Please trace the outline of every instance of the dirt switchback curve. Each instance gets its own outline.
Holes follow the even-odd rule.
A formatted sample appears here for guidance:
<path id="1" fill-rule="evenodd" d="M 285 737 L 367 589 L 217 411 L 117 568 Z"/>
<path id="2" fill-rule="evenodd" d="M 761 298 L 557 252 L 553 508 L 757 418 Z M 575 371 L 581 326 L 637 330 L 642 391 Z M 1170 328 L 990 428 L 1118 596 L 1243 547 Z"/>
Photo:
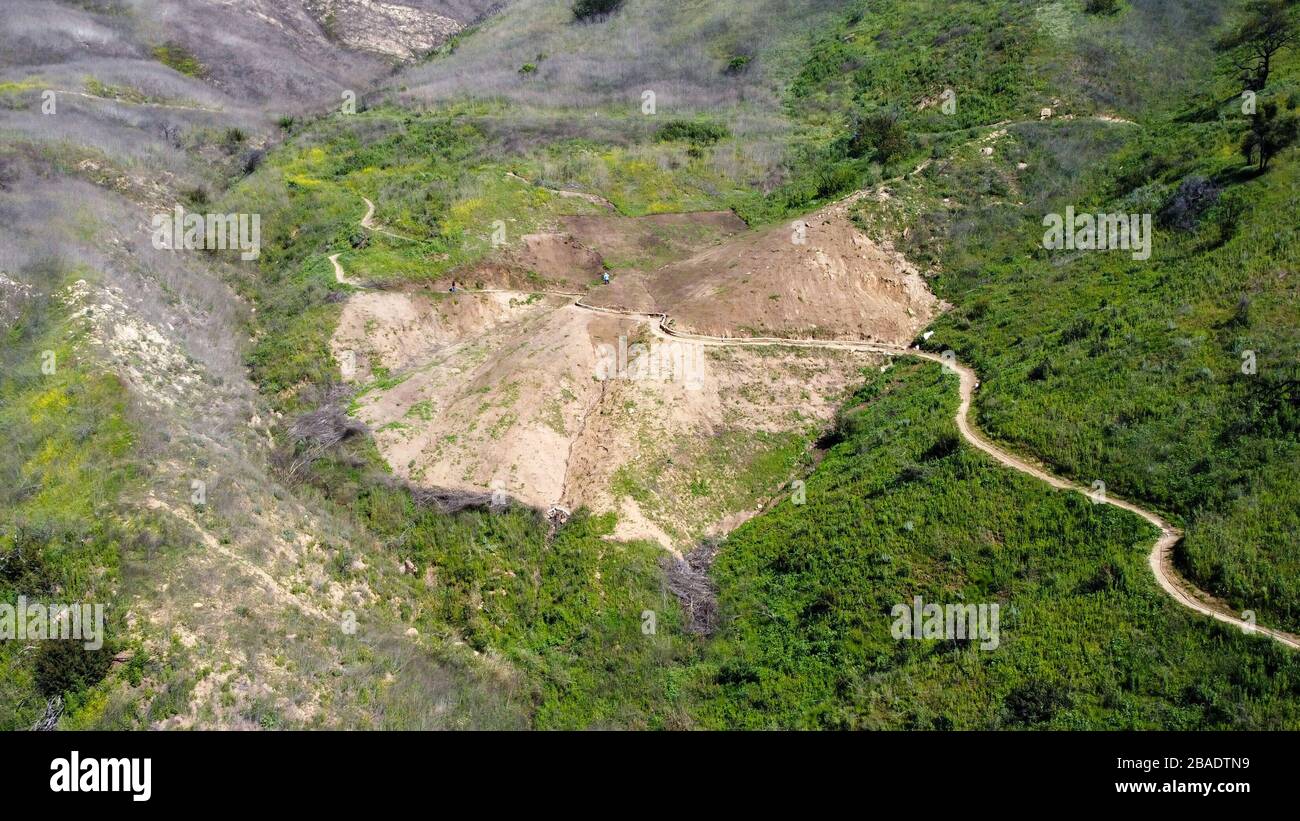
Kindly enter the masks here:
<path id="1" fill-rule="evenodd" d="M 904 348 L 870 342 L 768 338 L 733 338 L 711 337 L 675 331 L 670 326 L 670 320 L 664 314 L 639 314 L 645 318 L 657 320 L 653 326 L 656 336 L 717 346 L 775 345 L 866 351 L 892 356 L 909 356 L 940 363 L 958 375 L 960 403 L 954 418 L 962 437 L 971 445 L 1005 466 L 1029 475 L 1058 489 L 1079 492 L 1099 503 L 1109 504 L 1136 514 L 1156 527 L 1161 532 L 1148 557 L 1148 563 L 1160 587 L 1182 606 L 1249 632 L 1258 632 L 1294 649 L 1300 649 L 1300 636 L 1254 624 L 1240 617 L 1224 602 L 1201 590 L 1179 574 L 1173 564 L 1173 548 L 1183 536 L 1182 531 L 1160 516 L 1133 503 L 1105 493 L 1098 496 L 1083 486 L 1057 476 L 995 445 L 973 427 L 969 418 L 972 397 L 980 382 L 974 370 L 950 357 L 914 348 Z M 579 301 L 577 306 L 595 311 L 637 315 L 633 312 L 588 306 Z"/>
<path id="2" fill-rule="evenodd" d="M 1252 623 L 1240 617 L 1223 601 L 1203 591 L 1179 574 L 1173 564 L 1173 548 L 1184 535 L 1181 530 L 1157 514 L 1104 492 L 1096 495 L 1088 488 L 1058 476 L 995 445 L 971 424 L 969 416 L 973 395 L 980 382 L 975 371 L 950 355 L 868 341 L 797 339 L 774 337 L 714 337 L 673 330 L 671 319 L 664 313 L 649 313 L 587 305 L 580 297 L 572 303 L 578 308 L 593 312 L 633 317 L 649 321 L 654 334 L 661 339 L 681 340 L 707 346 L 781 346 L 869 352 L 890 356 L 907 356 L 933 361 L 956 373 L 959 378 L 959 405 L 953 421 L 965 441 L 1003 465 L 1035 478 L 1057 489 L 1079 492 L 1097 503 L 1108 504 L 1138 515 L 1161 531 L 1148 557 L 1148 563 L 1159 586 L 1180 605 L 1193 611 L 1239 628 L 1245 632 L 1265 635 L 1293 649 L 1300 649 L 1300 636 Z M 339 283 L 358 284 L 346 277 L 336 254 L 329 257 Z M 366 199 L 368 208 L 362 226 L 377 231 L 371 222 L 374 206 Z M 573 292 L 541 292 L 548 295 L 574 297 Z M 504 292 L 474 290 L 463 293 Z"/>

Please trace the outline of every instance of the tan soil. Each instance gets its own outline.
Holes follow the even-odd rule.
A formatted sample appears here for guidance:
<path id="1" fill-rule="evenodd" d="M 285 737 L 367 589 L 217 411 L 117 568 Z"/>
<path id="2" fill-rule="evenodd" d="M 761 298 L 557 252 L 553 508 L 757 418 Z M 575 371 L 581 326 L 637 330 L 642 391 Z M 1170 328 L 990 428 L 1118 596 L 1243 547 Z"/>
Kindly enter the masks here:
<path id="1" fill-rule="evenodd" d="M 342 363 L 344 351 L 354 351 L 357 381 L 368 379 L 374 366 L 381 366 L 391 371 L 412 367 L 427 359 L 436 351 L 461 340 L 478 336 L 501 324 L 520 320 L 537 311 L 538 303 L 529 303 L 527 294 L 488 293 L 475 295 L 414 290 L 382 292 L 359 292 L 346 302 L 330 346 L 336 359 Z"/>
<path id="2" fill-rule="evenodd" d="M 740 449 L 763 447 L 745 434 L 818 429 L 831 419 L 837 399 L 859 376 L 844 354 L 808 350 L 775 356 L 752 351 L 697 353 L 691 381 L 643 379 L 596 380 L 599 345 L 613 351 L 653 339 L 650 320 L 592 313 L 553 296 L 528 303 L 528 294 L 468 293 L 422 305 L 428 298 L 406 293 L 368 293 L 352 298 L 334 341 L 335 350 L 365 351 L 358 359 L 359 380 L 364 381 L 372 360 L 405 377 L 387 390 L 372 389 L 359 400 L 359 416 L 372 427 L 378 448 L 397 474 L 425 486 L 452 489 L 501 489 L 528 505 L 544 508 L 552 504 L 620 512 L 616 538 L 651 538 L 670 548 L 687 546 L 691 538 L 709 532 L 714 520 L 735 515 L 736 509 L 713 510 L 709 500 L 656 498 L 655 510 L 643 511 L 633 499 L 613 491 L 615 473 L 668 458 L 673 465 L 663 483 L 684 486 L 696 474 L 695 457 L 712 437 L 724 433 L 741 434 Z M 743 499 L 743 511 L 750 512 L 761 499 Z"/>
<path id="3" fill-rule="evenodd" d="M 573 215 L 560 218 L 553 230 L 524 235 L 516 244 L 495 253 L 481 263 L 451 273 L 435 281 L 435 287 L 446 290 L 453 280 L 468 288 L 580 292 L 601 282 L 601 275 L 609 268 L 617 277 L 621 271 L 645 271 L 682 259 L 745 230 L 745 223 L 730 210 L 627 217 L 615 215 Z"/>
<path id="4" fill-rule="evenodd" d="M 547 300 L 528 306 L 509 323 L 487 328 L 436 351 L 389 391 L 374 391 L 362 398 L 360 416 L 375 429 L 375 442 L 396 473 L 430 487 L 502 489 L 527 504 L 544 507 L 561 499 L 571 436 L 581 429 L 583 417 L 600 390 L 592 378 L 595 366 L 590 315 L 570 305 Z M 463 309 L 473 311 L 475 300 L 498 300 L 503 294 L 466 295 L 454 301 Z M 601 317 L 600 326 L 632 325 L 630 321 Z"/>
<path id="5" fill-rule="evenodd" d="M 580 291 L 598 282 L 604 269 L 601 256 L 567 233 L 550 232 L 523 235 L 517 245 L 502 250 L 472 268 L 459 270 L 437 280 L 436 286 L 445 289 L 454 279 L 463 287 L 472 288 L 481 283 L 482 287 L 499 289 Z"/>
<path id="6" fill-rule="evenodd" d="M 852 197 L 797 221 L 806 225 L 805 242 L 797 242 L 795 223 L 743 234 L 680 262 L 669 264 L 648 274 L 628 274 L 591 296 L 590 304 L 672 315 L 679 328 L 715 336 L 778 336 L 792 338 L 856 338 L 905 345 L 941 308 L 919 272 L 892 248 L 873 242 L 850 221 Z"/>
<path id="7" fill-rule="evenodd" d="M 724 534 L 750 518 L 791 476 L 785 476 L 757 495 L 740 492 L 740 474 L 750 459 L 764 451 L 761 434 L 801 433 L 807 440 L 828 426 L 845 392 L 860 381 L 860 367 L 874 367 L 880 357 L 837 351 L 801 350 L 728 350 L 696 345 L 690 359 L 699 363 L 699 380 L 684 383 L 647 380 L 611 380 L 586 419 L 585 426 L 573 443 L 567 469 L 564 505 L 572 509 L 584 504 L 597 511 L 617 510 L 620 514 L 616 538 L 651 538 L 670 548 L 688 548 L 702 536 Z M 621 472 L 645 489 L 647 506 L 618 489 Z M 706 479 L 709 493 L 699 498 L 688 490 L 692 479 Z M 711 449 L 722 445 L 727 456 L 721 467 L 709 457 Z"/>
<path id="8" fill-rule="evenodd" d="M 562 229 L 583 245 L 596 251 L 613 269 L 652 270 L 670 262 L 679 260 L 747 230 L 746 224 L 730 210 L 704 212 L 657 214 L 631 218 L 608 215 L 579 215 L 564 217 L 561 222 Z"/>

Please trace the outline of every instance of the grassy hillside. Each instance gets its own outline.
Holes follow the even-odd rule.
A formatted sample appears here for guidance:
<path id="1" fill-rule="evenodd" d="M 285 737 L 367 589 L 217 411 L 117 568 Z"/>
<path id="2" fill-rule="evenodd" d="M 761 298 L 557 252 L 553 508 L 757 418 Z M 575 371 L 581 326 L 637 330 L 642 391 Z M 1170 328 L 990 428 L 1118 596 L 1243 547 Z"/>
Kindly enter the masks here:
<path id="1" fill-rule="evenodd" d="M 1188 530 L 1176 558 L 1188 576 L 1271 626 L 1300 629 L 1296 546 L 1297 362 L 1295 152 L 1283 151 L 1263 175 L 1247 169 L 1238 149 L 1245 127 L 1232 81 L 1216 71 L 1209 44 L 1224 21 L 1218 12 L 1162 0 L 1129 0 L 1111 15 L 1088 14 L 1081 2 L 849 3 L 815 32 L 782 41 L 764 76 L 777 95 L 747 121 L 742 107 L 644 117 L 599 99 L 600 116 L 576 121 L 571 99 L 548 111 L 536 87 L 585 88 L 563 61 L 533 55 L 493 102 L 471 78 L 491 60 L 525 58 L 500 46 L 542 27 L 571 51 L 611 30 L 570 21 L 556 3 L 535 3 L 535 18 L 504 16 L 410 76 L 410 100 L 480 99 L 419 113 L 389 107 L 305 125 L 229 198 L 270 215 L 260 273 L 240 286 L 258 307 L 251 364 L 260 386 L 289 417 L 316 407 L 338 376 L 326 345 L 338 312 L 329 253 L 358 277 L 428 279 L 481 257 L 494 219 L 521 231 L 580 206 L 513 177 L 600 194 L 626 214 L 730 206 L 752 223 L 775 222 L 884 179 L 887 195 L 861 201 L 859 224 L 934 271 L 933 288 L 957 308 L 936 323 L 929 347 L 954 350 L 979 371 L 978 424 L 1011 449 L 1157 509 Z M 960 445 L 951 423 L 957 387 L 935 367 L 900 364 L 864 387 L 845 409 L 836 441 L 808 480 L 806 507 L 783 503 L 732 534 L 712 567 L 722 614 L 720 631 L 707 641 L 685 634 L 650 545 L 604 542 L 610 523 L 580 514 L 552 540 L 532 512 L 435 514 L 393 483 L 364 437 L 314 463 L 304 490 L 354 512 L 367 534 L 418 569 L 399 581 L 420 630 L 463 641 L 521 679 L 537 726 L 1009 728 L 1270 728 L 1299 726 L 1300 660 L 1280 646 L 1188 613 L 1157 589 L 1145 561 L 1154 533 L 1135 516 L 1045 488 Z M 1000 604 L 1003 642 L 993 652 L 954 642 L 893 640 L 889 608 L 912 598 Z M 1153 214 L 1156 227 L 1149 261 L 1121 253 L 1045 252 L 1042 217 L 1066 209 Z M 1296 110 L 1295 55 L 1284 56 L 1260 98 Z M 379 222 L 420 241 L 396 241 L 358 231 L 362 195 L 376 201 Z M 725 30 L 704 49 L 718 72 L 730 67 Z M 629 0 L 622 26 L 635 24 L 649 6 Z M 659 613 L 655 636 L 640 632 L 643 609 Z M 1245 351 L 1255 352 L 1257 373 L 1242 372 Z"/>
<path id="2" fill-rule="evenodd" d="M 837 442 L 807 481 L 805 505 L 785 502 L 729 537 L 714 568 L 725 624 L 690 669 L 692 714 L 704 727 L 936 729 L 1059 728 L 1255 728 L 1297 725 L 1300 657 L 1267 639 L 1253 638 L 1175 607 L 1155 584 L 1145 561 L 1155 531 L 1136 517 L 1073 493 L 1056 492 L 959 443 L 952 419 L 956 406 L 956 378 L 934 365 L 898 365 L 863 388 L 846 407 Z M 890 635 L 891 607 L 920 595 L 927 602 L 999 603 L 1000 646 L 982 650 L 978 641 L 897 640 Z"/>
<path id="3" fill-rule="evenodd" d="M 862 223 L 900 239 L 909 253 L 938 267 L 937 291 L 961 308 L 938 322 L 931 345 L 952 348 L 977 367 L 986 382 L 977 409 L 985 429 L 1083 481 L 1102 480 L 1115 492 L 1149 501 L 1187 525 L 1188 536 L 1177 556 L 1191 576 L 1241 609 L 1254 609 L 1261 621 L 1291 629 L 1300 625 L 1295 573 L 1293 483 L 1286 468 L 1297 456 L 1296 364 L 1300 341 L 1296 320 L 1296 163 L 1287 151 L 1263 175 L 1247 167 L 1237 149 L 1246 126 L 1235 102 L 1204 109 L 1204 97 L 1230 97 L 1230 88 L 1215 88 L 1187 100 L 1178 117 L 1134 126 L 1081 122 L 1013 126 L 990 158 L 967 151 L 899 185 L 894 201 L 865 205 Z M 1128 253 L 1049 253 L 1041 248 L 1043 214 L 1063 212 L 1068 204 L 1081 211 L 1154 214 L 1152 259 L 1135 261 Z M 1264 93 L 1295 110 L 1294 79 L 1288 67 Z"/>
<path id="4" fill-rule="evenodd" d="M 136 435 L 127 419 L 127 393 L 119 380 L 79 361 L 83 336 L 56 295 L 36 294 L 5 332 L 0 362 L 0 419 L 10 443 L 0 455 L 0 600 L 13 607 L 19 599 L 42 604 L 100 603 L 105 606 L 105 646 L 100 650 L 86 650 L 81 642 L 0 641 L 0 728 L 26 730 L 44 716 L 48 702 L 59 698 L 72 721 L 94 700 L 93 689 L 104 678 L 120 639 L 122 612 L 118 597 L 123 559 L 133 539 L 149 530 L 149 521 L 124 521 L 121 497 L 140 480 L 135 457 Z M 74 279 L 56 263 L 44 263 L 41 271 L 31 271 L 59 290 Z"/>

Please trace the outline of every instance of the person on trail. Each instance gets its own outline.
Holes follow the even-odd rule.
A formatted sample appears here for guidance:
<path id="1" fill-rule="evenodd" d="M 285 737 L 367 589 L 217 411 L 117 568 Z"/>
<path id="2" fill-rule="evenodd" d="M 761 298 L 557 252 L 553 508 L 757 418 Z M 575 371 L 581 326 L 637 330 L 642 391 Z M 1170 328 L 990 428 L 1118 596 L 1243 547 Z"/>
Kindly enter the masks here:
<path id="1" fill-rule="evenodd" d="M 608 285 L 610 282 L 610 276 L 608 272 L 603 272 L 602 277 L 603 284 Z"/>
<path id="2" fill-rule="evenodd" d="M 457 290 L 457 281 L 453 280 L 453 281 L 450 287 L 450 292 L 454 294 Z"/>

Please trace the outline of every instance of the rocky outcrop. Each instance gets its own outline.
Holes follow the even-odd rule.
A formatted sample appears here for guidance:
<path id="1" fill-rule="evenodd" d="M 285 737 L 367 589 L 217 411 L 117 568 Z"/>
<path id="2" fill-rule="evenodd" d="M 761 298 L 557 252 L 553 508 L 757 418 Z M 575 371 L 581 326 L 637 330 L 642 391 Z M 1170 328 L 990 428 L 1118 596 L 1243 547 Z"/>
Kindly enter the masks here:
<path id="1" fill-rule="evenodd" d="M 404 2 L 380 2 L 376 0 L 307 0 L 306 7 L 328 35 L 347 47 L 406 60 L 416 58 L 444 43 L 447 39 L 465 27 L 465 23 L 434 11 L 442 5 L 428 0 L 408 0 Z"/>

